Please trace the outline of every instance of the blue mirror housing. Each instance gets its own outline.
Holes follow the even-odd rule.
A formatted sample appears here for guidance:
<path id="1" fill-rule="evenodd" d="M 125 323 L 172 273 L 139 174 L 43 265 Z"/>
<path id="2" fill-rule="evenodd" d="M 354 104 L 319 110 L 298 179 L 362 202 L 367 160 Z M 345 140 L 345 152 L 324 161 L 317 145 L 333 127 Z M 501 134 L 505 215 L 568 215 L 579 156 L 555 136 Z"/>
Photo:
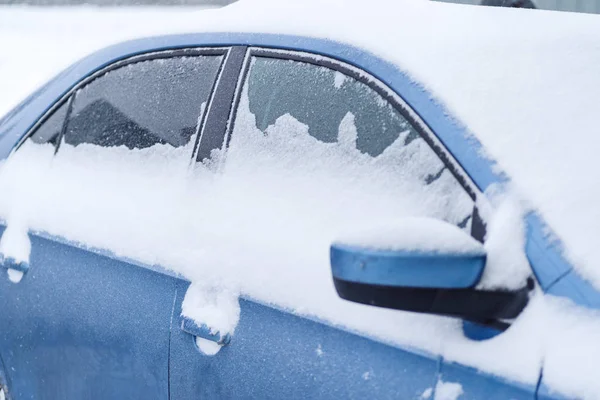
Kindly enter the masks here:
<path id="1" fill-rule="evenodd" d="M 330 256 L 333 278 L 352 282 L 379 285 L 420 288 L 430 288 L 461 289 L 474 287 L 480 281 L 486 262 L 486 253 L 482 251 L 463 254 L 437 252 L 375 250 L 340 244 L 332 244 L 330 251 Z"/>
<path id="2" fill-rule="evenodd" d="M 483 245 L 455 226 L 442 221 L 425 218 L 411 218 L 397 222 L 399 226 L 360 233 L 332 244 L 330 250 L 331 271 L 336 291 L 341 298 L 351 301 L 386 308 L 456 317 L 500 330 L 506 329 L 510 324 L 506 321 L 515 318 L 526 307 L 533 282 L 518 290 L 478 290 L 476 287 L 484 272 L 487 256 Z"/>

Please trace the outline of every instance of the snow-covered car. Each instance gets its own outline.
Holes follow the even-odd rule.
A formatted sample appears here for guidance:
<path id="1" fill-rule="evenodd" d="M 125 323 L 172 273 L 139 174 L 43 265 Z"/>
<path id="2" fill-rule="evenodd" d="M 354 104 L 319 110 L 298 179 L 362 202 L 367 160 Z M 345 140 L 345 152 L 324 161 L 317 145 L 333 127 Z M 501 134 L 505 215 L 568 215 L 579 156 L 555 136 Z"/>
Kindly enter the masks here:
<path id="1" fill-rule="evenodd" d="M 5 278 L 0 280 L 0 383 L 6 398 L 142 398 L 147 399 L 238 398 L 517 399 L 598 398 L 600 390 L 594 369 L 600 332 L 600 269 L 595 243 L 600 232 L 600 216 L 595 201 L 597 131 L 600 53 L 598 16 L 490 9 L 423 2 L 393 2 L 370 8 L 315 1 L 289 2 L 265 1 L 241 3 L 196 17 L 203 33 L 165 35 L 123 42 L 93 53 L 62 72 L 0 120 L 0 255 Z"/>

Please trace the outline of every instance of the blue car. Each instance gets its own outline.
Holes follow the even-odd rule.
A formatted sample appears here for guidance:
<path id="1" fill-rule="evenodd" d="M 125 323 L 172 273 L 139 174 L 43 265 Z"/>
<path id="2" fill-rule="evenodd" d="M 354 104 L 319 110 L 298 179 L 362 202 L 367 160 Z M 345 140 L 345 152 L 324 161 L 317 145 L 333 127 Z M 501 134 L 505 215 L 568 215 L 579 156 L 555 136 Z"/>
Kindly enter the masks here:
<path id="1" fill-rule="evenodd" d="M 586 308 L 600 308 L 600 293 L 571 269 L 538 213 L 527 213 L 523 252 L 528 269 L 513 271 L 511 284 L 486 284 L 491 259 L 485 189 L 506 179 L 481 152 L 481 145 L 430 93 L 393 64 L 362 49 L 330 40 L 286 35 L 213 33 L 163 36 L 125 42 L 94 53 L 66 69 L 0 120 L 0 158 L 5 160 L 0 173 L 0 225 L 3 277 L 0 281 L 0 384 L 7 399 L 194 399 L 198 398 L 387 399 L 561 399 L 545 380 L 544 367 L 537 363 L 524 379 L 493 369 L 494 353 L 486 355 L 488 343 L 504 343 L 539 294 L 558 295 Z M 465 356 L 460 347 L 492 360 L 490 369 Z"/>

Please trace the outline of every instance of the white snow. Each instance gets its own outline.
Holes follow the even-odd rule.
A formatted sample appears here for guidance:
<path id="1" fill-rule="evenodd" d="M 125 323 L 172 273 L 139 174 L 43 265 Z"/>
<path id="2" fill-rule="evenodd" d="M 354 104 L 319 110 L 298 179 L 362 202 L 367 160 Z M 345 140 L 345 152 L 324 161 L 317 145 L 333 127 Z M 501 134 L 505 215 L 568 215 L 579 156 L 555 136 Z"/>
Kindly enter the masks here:
<path id="1" fill-rule="evenodd" d="M 391 221 L 380 227 L 374 227 L 344 234 L 335 241 L 339 244 L 378 250 L 405 251 L 457 254 L 482 255 L 486 253 L 484 246 L 458 227 L 438 219 L 422 217 L 409 217 Z"/>
<path id="2" fill-rule="evenodd" d="M 28 228 L 22 217 L 11 214 L 9 218 L 4 218 L 9 222 L 0 240 L 0 265 L 4 261 L 10 260 L 11 262 L 28 264 L 31 250 L 31 242 L 28 233 Z M 18 283 L 22 280 L 24 273 L 21 271 L 8 268 L 7 271 L 9 280 L 14 283 Z"/>
<path id="3" fill-rule="evenodd" d="M 315 352 L 318 357 L 322 357 L 324 353 L 322 349 L 322 346 L 319 344 L 316 349 Z"/>
<path id="4" fill-rule="evenodd" d="M 223 337 L 226 334 L 233 334 L 240 317 L 240 308 L 237 293 L 233 293 L 226 288 L 216 286 L 212 283 L 208 285 L 201 282 L 193 282 L 189 287 L 186 293 L 182 306 L 182 315 L 191 318 L 199 325 L 205 324 L 210 330 L 212 334 L 220 333 Z"/>
<path id="5" fill-rule="evenodd" d="M 339 72 L 336 72 L 334 78 L 334 85 L 336 89 L 338 89 L 342 87 L 347 78 L 347 76 Z"/>
<path id="6" fill-rule="evenodd" d="M 14 283 L 19 283 L 22 279 L 24 275 L 25 274 L 21 271 L 12 269 L 13 268 L 9 268 L 7 271 L 8 276 L 10 281 Z"/>
<path id="7" fill-rule="evenodd" d="M 429 387 L 430 388 L 425 389 L 423 393 L 422 393 L 420 398 L 423 399 L 427 399 L 431 398 L 431 397 L 433 393 L 433 388 Z"/>
<path id="8" fill-rule="evenodd" d="M 200 337 L 196 337 L 195 342 L 201 352 L 205 355 L 209 356 L 213 356 L 217 354 L 221 350 L 222 346 L 215 342 Z"/>
<path id="9" fill-rule="evenodd" d="M 441 380 L 438 380 L 435 390 L 435 395 L 434 400 L 457 400 L 464 392 L 461 384 L 453 382 L 445 382 Z"/>
<path id="10" fill-rule="evenodd" d="M 0 241 L 0 255 L 2 258 L 11 259 L 18 263 L 28 263 L 31 249 L 31 243 L 28 234 L 28 227 L 21 220 L 17 220 L 13 218 L 4 218 L 9 221 Z"/>
<path id="11" fill-rule="evenodd" d="M 328 161 L 326 174 L 317 161 L 326 149 L 319 147 L 308 149 L 313 157 L 279 159 L 262 150 L 267 146 L 286 152 L 307 141 L 300 123 L 282 116 L 263 143 L 254 142 L 252 121 L 246 121 L 247 138 L 238 137 L 239 149 L 233 148 L 220 176 L 209 170 L 188 171 L 188 149 L 154 148 L 125 155 L 125 149 L 100 150 L 87 146 L 64 150 L 53 161 L 51 148 L 26 146 L 0 170 L 0 217 L 8 222 L 27 214 L 26 228 L 15 228 L 23 240 L 28 228 L 70 238 L 91 246 L 181 271 L 193 281 L 220 282 L 225 289 L 330 321 L 396 344 L 413 346 L 492 373 L 534 385 L 542 365 L 545 383 L 570 397 L 593 398 L 600 390 L 592 361 L 599 359 L 600 316 L 561 299 L 536 293 L 527 309 L 506 333 L 485 342 L 471 342 L 463 337 L 457 320 L 398 312 L 343 302 L 334 293 L 326 261 L 328 244 L 341 233 L 385 222 L 391 213 L 400 218 L 409 215 L 436 217 L 457 214 L 437 203 L 421 204 L 425 189 L 404 178 L 416 171 L 401 174 L 393 188 L 385 161 L 368 163 L 353 155 L 353 168 L 341 170 L 347 160 L 342 150 Z M 490 255 L 499 253 L 505 237 L 515 246 L 506 248 L 506 276 L 490 285 L 512 285 L 524 278 L 519 218 L 526 208 L 539 211 L 565 245 L 566 255 L 587 278 L 600 288 L 600 260 L 595 243 L 600 234 L 600 208 L 596 206 L 600 173 L 597 167 L 598 129 L 597 96 L 600 91 L 600 17 L 592 15 L 462 6 L 422 1 L 375 1 L 368 7 L 338 0 L 242 1 L 222 10 L 85 8 L 53 10 L 3 6 L 0 12 L 0 113 L 4 112 L 61 69 L 96 48 L 128 38 L 160 33 L 217 31 L 289 33 L 330 38 L 363 47 L 400 66 L 428 89 L 483 143 L 486 153 L 513 179 L 511 189 L 527 201 L 527 208 L 514 199 L 498 206 L 485 249 Z M 348 114 L 339 129 L 344 143 L 352 151 L 352 116 Z M 272 173 L 274 167 L 301 167 L 282 176 Z M 288 143 L 277 139 L 278 131 L 297 134 Z M 10 252 L 20 253 L 24 241 L 19 239 Z M 366 210 L 363 220 L 346 218 Z M 397 162 L 400 152 L 383 156 Z M 317 295 L 306 298 L 306 286 Z M 345 84 L 337 78 L 331 87 Z M 223 244 L 226 237 L 236 248 Z M 158 181 L 164 190 L 154 190 Z"/>
<path id="12" fill-rule="evenodd" d="M 525 216 L 527 208 L 513 191 L 493 186 L 486 191 L 487 198 L 491 201 L 491 205 L 479 202 L 478 206 L 482 216 L 487 222 L 487 234 L 485 240 L 485 247 L 488 257 L 482 278 L 477 287 L 481 289 L 518 289 L 525 286 L 527 278 L 532 276 L 532 271 L 525 252 Z"/>

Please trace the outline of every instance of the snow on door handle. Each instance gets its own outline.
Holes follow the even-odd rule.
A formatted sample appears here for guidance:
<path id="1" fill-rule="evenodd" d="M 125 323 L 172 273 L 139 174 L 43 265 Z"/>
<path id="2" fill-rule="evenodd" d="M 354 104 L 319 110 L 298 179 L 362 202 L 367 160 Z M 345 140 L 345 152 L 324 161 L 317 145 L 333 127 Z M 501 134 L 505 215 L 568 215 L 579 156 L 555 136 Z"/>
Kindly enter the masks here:
<path id="1" fill-rule="evenodd" d="M 1 267 L 7 270 L 9 278 L 12 282 L 17 283 L 21 280 L 24 274 L 28 272 L 29 268 L 29 263 L 25 261 L 18 261 L 12 257 L 6 257 L 2 254 L 0 254 L 0 267 Z"/>
<path id="2" fill-rule="evenodd" d="M 222 346 L 227 345 L 231 339 L 231 335 L 228 333 L 222 334 L 218 331 L 215 331 L 205 324 L 198 325 L 195 321 L 187 317 L 181 316 L 180 319 L 180 327 L 183 331 L 192 335 L 198 337 L 214 342 Z"/>

